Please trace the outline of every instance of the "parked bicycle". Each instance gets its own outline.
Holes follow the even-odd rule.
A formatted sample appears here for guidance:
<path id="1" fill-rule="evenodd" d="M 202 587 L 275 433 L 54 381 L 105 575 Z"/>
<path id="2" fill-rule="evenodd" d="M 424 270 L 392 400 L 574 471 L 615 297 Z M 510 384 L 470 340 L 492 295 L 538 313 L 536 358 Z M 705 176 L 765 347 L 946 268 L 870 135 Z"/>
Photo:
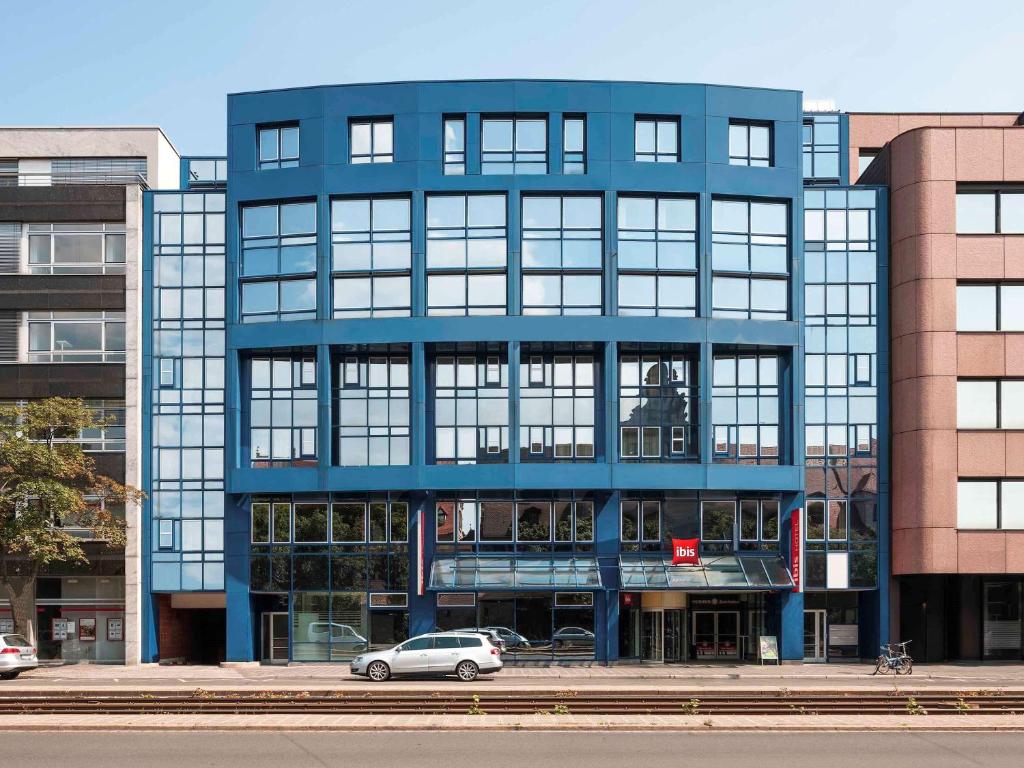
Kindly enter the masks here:
<path id="1" fill-rule="evenodd" d="M 912 641 L 905 641 L 898 643 L 891 643 L 880 646 L 883 653 L 877 659 L 874 674 L 887 674 L 894 671 L 896 675 L 911 675 L 913 668 L 913 660 L 907 652 L 906 646 Z"/>

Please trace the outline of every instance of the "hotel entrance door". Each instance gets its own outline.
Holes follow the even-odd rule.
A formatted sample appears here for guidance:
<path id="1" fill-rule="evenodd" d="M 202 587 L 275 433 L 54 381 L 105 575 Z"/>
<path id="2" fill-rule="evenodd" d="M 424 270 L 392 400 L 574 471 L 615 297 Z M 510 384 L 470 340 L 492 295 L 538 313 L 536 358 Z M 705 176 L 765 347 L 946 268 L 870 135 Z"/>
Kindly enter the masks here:
<path id="1" fill-rule="evenodd" d="M 693 637 L 697 660 L 723 660 L 739 658 L 739 645 L 740 611 L 693 611 Z"/>
<path id="2" fill-rule="evenodd" d="M 647 662 L 679 662 L 684 660 L 685 646 L 685 626 L 682 609 L 649 609 L 641 612 L 641 660 Z"/>

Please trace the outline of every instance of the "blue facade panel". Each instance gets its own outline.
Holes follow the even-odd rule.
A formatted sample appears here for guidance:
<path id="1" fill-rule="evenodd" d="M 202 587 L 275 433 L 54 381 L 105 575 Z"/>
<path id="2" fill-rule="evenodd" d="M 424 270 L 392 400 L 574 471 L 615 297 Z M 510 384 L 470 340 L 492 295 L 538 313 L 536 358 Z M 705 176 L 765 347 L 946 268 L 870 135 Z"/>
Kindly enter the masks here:
<path id="1" fill-rule="evenodd" d="M 513 659 L 755 659 L 757 635 L 776 634 L 785 659 L 805 658 L 804 593 L 724 587 L 713 594 L 631 589 L 618 572 L 621 553 L 664 558 L 674 537 L 700 537 L 704 558 L 731 557 L 768 552 L 790 558 L 788 528 L 805 507 L 804 199 L 800 136 L 807 133 L 799 92 L 683 84 L 540 81 L 480 81 L 331 86 L 229 95 L 223 320 L 223 550 L 182 553 L 175 561 L 151 530 L 151 592 L 190 590 L 167 570 L 221 558 L 221 589 L 227 605 L 226 657 L 233 660 L 343 660 L 362 649 L 440 627 L 503 626 L 522 635 Z M 540 591 L 511 587 L 457 593 L 430 586 L 438 558 L 478 558 L 492 564 L 511 557 L 549 557 L 556 571 L 575 557 L 597 557 L 601 584 Z M 734 128 L 766 125 L 773 159 L 768 167 L 736 164 Z M 489 238 L 504 245 L 500 261 L 439 266 L 440 241 L 462 238 L 466 254 Z M 585 119 L 585 173 L 568 173 L 562 130 L 566 116 Z M 465 195 L 467 218 L 454 225 L 429 208 Z M 166 413 L 153 410 L 151 463 L 160 461 Z M 490 194 L 503 201 L 475 225 L 469 207 Z M 437 308 L 454 296 L 452 277 L 465 280 L 457 317 Z M 207 166 L 183 164 L 183 186 L 203 184 Z M 472 301 L 504 304 L 497 314 L 477 314 Z M 649 645 L 656 610 L 662 616 L 657 647 Z M 482 294 L 465 287 L 480 276 L 489 278 Z M 365 289 L 368 306 L 350 304 Z M 445 173 L 457 161 L 466 173 Z"/>

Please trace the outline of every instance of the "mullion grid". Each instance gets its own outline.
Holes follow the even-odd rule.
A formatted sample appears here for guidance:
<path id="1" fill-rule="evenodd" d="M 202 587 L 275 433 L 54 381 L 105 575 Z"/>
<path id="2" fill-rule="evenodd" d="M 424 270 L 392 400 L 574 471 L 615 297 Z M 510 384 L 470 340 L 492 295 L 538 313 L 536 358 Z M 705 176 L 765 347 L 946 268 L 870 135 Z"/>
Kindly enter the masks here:
<path id="1" fill-rule="evenodd" d="M 569 175 L 586 174 L 587 170 L 586 156 L 587 152 L 587 123 L 586 116 L 582 114 L 565 114 L 563 118 L 563 139 L 562 143 L 563 155 L 563 174 Z M 570 147 L 567 128 L 570 124 L 574 125 L 578 123 L 581 125 L 582 139 L 578 147 L 574 145 Z"/>
<path id="2" fill-rule="evenodd" d="M 712 202 L 712 315 L 718 317 L 732 317 L 756 319 L 785 320 L 789 313 L 789 205 L 775 200 L 715 198 Z M 753 219 L 754 206 L 783 208 L 783 231 L 755 231 Z M 745 228 L 730 230 L 715 224 L 717 205 L 726 206 L 745 205 Z M 774 294 L 782 287 L 781 302 L 761 304 L 761 300 L 755 301 L 755 289 L 764 290 L 770 286 Z M 776 259 L 781 258 L 781 269 L 763 269 L 761 264 L 755 264 L 755 260 L 764 258 L 773 253 Z M 737 246 L 744 250 L 744 265 L 722 264 L 726 259 L 735 258 L 733 252 Z M 742 305 L 737 305 L 721 294 L 735 292 L 738 288 L 745 293 Z"/>
<path id="3" fill-rule="evenodd" d="M 696 216 L 697 200 L 690 198 L 663 196 L 620 195 L 617 237 L 619 246 L 618 261 L 619 294 L 618 311 L 620 315 L 696 316 L 698 301 L 697 297 Z M 654 228 L 623 227 L 622 206 L 633 201 L 640 202 L 654 201 Z M 643 305 L 626 303 L 623 288 L 623 275 L 627 278 L 645 278 L 653 282 L 654 290 L 649 302 Z M 662 227 L 662 208 L 678 201 L 692 205 L 689 226 L 675 227 Z M 643 267 L 628 263 L 628 258 L 624 258 L 623 244 L 654 242 L 654 265 Z M 672 258 L 662 253 L 674 244 L 686 243 L 692 246 L 689 256 L 692 266 L 667 263 Z M 662 304 L 663 289 L 666 298 L 677 295 L 681 297 L 690 296 L 689 300 L 674 305 Z M 678 285 L 688 280 L 689 289 L 669 291 L 669 285 Z M 666 286 L 664 279 L 671 282 Z"/>
<path id="4" fill-rule="evenodd" d="M 729 121 L 729 164 L 756 167 L 769 167 L 773 165 L 772 150 L 772 127 L 770 123 L 747 121 Z M 754 155 L 752 147 L 752 132 L 755 130 L 767 132 L 767 153 L 763 155 Z M 743 152 L 733 152 L 733 133 L 734 129 L 743 136 Z"/>
<path id="5" fill-rule="evenodd" d="M 427 246 L 427 315 L 504 315 L 507 309 L 506 292 L 508 248 L 507 213 L 507 198 L 504 194 L 468 193 L 427 195 L 428 212 L 426 232 Z M 444 199 L 463 199 L 463 216 L 461 225 L 447 225 L 439 226 L 430 224 L 430 203 Z M 472 221 L 473 199 L 500 198 L 503 215 L 500 223 L 476 223 Z M 472 265 L 474 244 L 487 241 L 500 242 L 504 251 L 501 264 Z M 462 265 L 432 265 L 433 249 L 461 240 L 463 246 Z M 462 300 L 440 301 L 440 294 Z M 493 301 L 481 301 L 476 297 L 495 297 Z M 461 284 L 456 292 L 455 284 L 459 279 Z"/>
<path id="6" fill-rule="evenodd" d="M 547 170 L 547 117 L 543 115 L 492 115 L 481 118 L 481 171 L 484 175 L 493 174 L 545 174 Z M 504 122 L 510 123 L 510 142 L 501 148 L 487 148 L 486 143 L 486 133 L 489 123 L 494 124 Z M 520 148 L 520 135 L 523 128 L 521 124 L 529 122 L 543 122 L 543 139 L 539 147 L 530 147 Z"/>
<path id="7" fill-rule="evenodd" d="M 714 462 L 749 464 L 780 464 L 782 422 L 780 398 L 781 357 L 775 355 L 715 354 L 714 359 L 712 394 Z M 753 381 L 740 381 L 745 369 L 754 371 Z M 767 371 L 774 371 L 774 379 L 764 378 Z M 725 381 L 715 378 L 719 375 L 726 377 Z M 730 369 L 732 381 L 728 381 Z"/>
<path id="8" fill-rule="evenodd" d="M 339 466 L 409 465 L 411 448 L 409 356 L 394 349 L 386 352 L 344 356 L 338 361 L 336 442 Z"/>
<path id="9" fill-rule="evenodd" d="M 242 207 L 242 258 L 239 278 L 241 298 L 242 322 L 255 322 L 314 319 L 316 313 L 316 252 L 317 248 L 316 219 L 316 205 L 313 200 L 294 201 L 246 206 Z M 275 233 L 271 235 L 245 235 L 245 213 L 247 209 L 257 209 L 271 206 L 275 211 Z M 310 231 L 302 233 L 283 233 L 283 208 L 293 206 L 311 206 L 313 213 L 313 225 Z M 275 287 L 275 308 L 271 311 L 245 311 L 247 289 L 253 291 L 272 283 Z M 303 285 L 312 287 L 312 306 L 306 304 L 287 308 L 285 298 L 290 290 L 301 289 Z M 259 268 L 250 273 L 248 268 L 249 260 L 270 250 L 274 251 L 274 268 L 270 270 Z M 293 259 L 296 253 L 306 252 L 306 268 L 295 270 L 285 263 L 286 256 Z"/>
<path id="10" fill-rule="evenodd" d="M 619 375 L 619 460 L 625 462 L 696 461 L 699 457 L 699 425 L 697 421 L 697 396 L 696 375 L 698 363 L 694 355 L 683 350 L 663 352 L 624 348 L 620 350 Z M 652 371 L 657 371 L 657 381 L 652 381 Z"/>
<path id="11" fill-rule="evenodd" d="M 332 257 L 333 313 L 334 318 L 357 317 L 406 317 L 411 315 L 412 218 L 411 201 L 407 196 L 377 196 L 357 198 L 340 198 L 332 201 Z M 333 223 L 335 206 L 368 205 L 368 229 L 339 229 Z M 405 227 L 392 229 L 377 228 L 378 206 L 397 202 L 406 205 Z M 345 267 L 341 254 L 347 246 L 366 246 L 367 255 L 362 263 L 355 267 Z M 345 295 L 344 289 L 362 285 L 359 296 L 363 297 L 362 306 L 339 304 Z M 387 261 L 396 258 L 392 254 L 378 257 L 377 250 L 391 250 L 393 246 L 404 247 L 402 263 Z"/>
<path id="12" fill-rule="evenodd" d="M 593 462 L 595 457 L 596 426 L 597 366 L 593 351 L 581 355 L 579 349 L 550 352 L 523 346 L 520 368 L 520 446 L 522 461 Z M 535 421 L 527 412 L 546 402 L 546 413 Z M 568 369 L 570 381 L 558 381 L 559 371 L 565 371 L 565 365 Z"/>
<path id="13" fill-rule="evenodd" d="M 681 138 L 680 122 L 677 116 L 636 116 L 634 123 L 634 146 L 636 162 L 673 163 L 680 161 Z M 653 132 L 654 143 L 652 147 L 641 149 L 639 140 L 642 128 L 646 132 L 648 125 Z M 671 138 L 675 148 L 670 151 L 660 149 L 663 138 Z"/>
<path id="14" fill-rule="evenodd" d="M 150 545 L 159 553 L 160 568 L 176 567 L 176 587 L 185 590 L 223 590 L 224 444 L 224 321 L 223 296 L 225 288 L 224 193 L 218 192 L 168 194 L 157 192 L 153 194 L 154 226 L 152 289 L 154 307 L 152 401 L 152 416 L 172 418 L 178 423 L 174 445 L 160 446 L 155 417 L 150 442 L 153 472 L 150 507 L 158 540 Z M 160 318 L 160 291 L 202 291 L 206 300 L 201 317 Z M 202 546 L 184 553 L 182 526 L 202 527 Z M 184 445 L 184 418 L 202 420 L 201 440 Z M 200 243 L 186 234 L 186 215 L 202 219 Z M 199 477 L 186 477 L 184 452 L 202 462 Z M 161 452 L 176 454 L 166 465 L 180 468 L 176 477 L 162 476 Z M 210 291 L 220 294 L 215 315 L 211 313 Z M 154 571 L 154 589 L 164 589 L 175 584 L 158 583 Z"/>
<path id="15" fill-rule="evenodd" d="M 840 190 L 823 190 L 805 193 L 805 274 L 807 341 L 805 348 L 808 371 L 819 357 L 826 370 L 822 385 L 806 386 L 805 411 L 805 454 L 808 463 L 845 463 L 848 456 L 872 456 L 877 436 L 877 417 L 868 422 L 853 415 L 868 410 L 874 413 L 876 407 L 866 408 L 867 398 L 877 398 L 877 350 L 858 348 L 853 339 L 867 331 L 873 334 L 877 321 L 877 283 L 870 280 L 875 274 L 873 265 L 855 267 L 854 258 L 873 262 L 877 251 L 877 215 L 875 206 L 854 199 L 854 193 Z M 853 304 L 854 289 L 866 294 L 867 314 Z M 844 359 L 843 374 L 835 380 L 833 366 L 824 364 L 838 357 Z M 864 381 L 856 368 L 861 358 L 867 358 L 868 376 Z"/>
<path id="16" fill-rule="evenodd" d="M 434 462 L 440 464 L 504 463 L 508 461 L 509 399 L 507 353 L 495 351 L 469 353 L 460 351 L 438 353 L 434 365 Z"/>
<path id="17" fill-rule="evenodd" d="M 466 115 L 445 115 L 442 120 L 443 162 L 443 175 L 466 175 Z M 452 144 L 448 145 L 451 137 Z"/>
<path id="18" fill-rule="evenodd" d="M 299 129 L 298 123 L 272 126 L 259 126 L 257 133 L 257 165 L 259 170 L 264 170 L 297 167 L 299 163 L 298 135 Z M 286 153 L 286 132 L 295 132 L 295 154 Z M 275 149 L 273 156 L 263 157 L 264 136 L 270 137 Z"/>
<path id="19" fill-rule="evenodd" d="M 350 163 L 355 164 L 390 163 L 394 161 L 394 152 L 393 117 L 379 117 L 377 118 L 360 118 L 350 120 L 349 127 L 350 146 L 349 151 Z M 365 127 L 368 132 L 369 142 L 369 153 L 356 153 L 354 149 L 355 143 L 354 139 L 355 133 Z M 388 139 L 383 146 L 378 146 L 378 142 L 384 139 L 383 134 L 387 134 Z M 383 135 L 378 139 L 378 131 Z"/>
<path id="20" fill-rule="evenodd" d="M 486 555 L 499 553 L 520 554 L 567 551 L 571 550 L 583 554 L 593 551 L 596 502 L 589 493 L 574 492 L 556 496 L 513 493 L 503 495 L 499 492 L 479 492 L 456 495 L 441 494 L 435 499 L 434 534 L 438 551 L 451 552 L 455 551 Z M 508 524 L 509 536 L 496 536 L 490 526 L 486 526 L 492 533 L 484 534 L 483 505 L 488 503 L 506 505 L 511 514 Z M 537 526 L 532 537 L 526 534 L 527 526 L 521 519 L 531 506 L 546 511 L 548 525 Z M 568 536 L 559 531 L 559 506 L 567 504 L 570 508 Z M 546 535 L 538 535 L 543 530 L 547 531 Z"/>
<path id="21" fill-rule="evenodd" d="M 521 200 L 524 211 L 530 200 L 557 200 L 559 209 L 559 226 L 527 227 L 524 215 L 521 227 L 523 259 L 522 274 L 524 315 L 598 315 L 602 312 L 603 280 L 603 201 L 599 196 L 587 195 L 526 195 Z M 565 214 L 566 202 L 571 199 L 596 201 L 598 206 L 598 216 L 590 226 L 567 227 Z M 597 242 L 596 257 L 592 266 L 566 266 L 566 243 Z M 528 241 L 540 244 L 558 242 L 559 260 L 558 265 L 549 264 L 527 265 Z M 546 301 L 542 303 L 528 303 L 529 286 L 533 284 L 551 286 L 551 280 L 557 281 L 559 302 L 557 306 Z M 597 277 L 597 291 L 589 291 L 590 299 L 588 303 L 575 303 L 568 305 L 566 300 L 570 293 L 568 285 L 571 280 L 578 288 L 584 279 Z"/>
<path id="22" fill-rule="evenodd" d="M 250 462 L 252 467 L 298 466 L 314 466 L 317 462 L 317 414 L 316 359 L 311 356 L 293 357 L 255 357 L 250 360 L 249 424 L 250 428 Z"/>

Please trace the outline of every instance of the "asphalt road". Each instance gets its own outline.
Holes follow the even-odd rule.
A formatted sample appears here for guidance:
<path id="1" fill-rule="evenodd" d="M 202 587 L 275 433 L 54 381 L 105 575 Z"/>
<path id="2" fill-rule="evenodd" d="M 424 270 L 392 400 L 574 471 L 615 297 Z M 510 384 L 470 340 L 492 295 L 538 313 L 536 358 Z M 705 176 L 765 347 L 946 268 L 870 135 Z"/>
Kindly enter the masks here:
<path id="1" fill-rule="evenodd" d="M 311 733 L 94 733 L 4 733 L 0 745 L 0 765 L 21 768 L 51 768 L 57 764 L 82 768 L 243 768 L 411 768 L 453 767 L 477 764 L 489 768 L 644 768 L 648 766 L 679 768 L 734 768 L 745 765 L 760 768 L 886 768 L 1021 767 L 1024 735 L 1007 733 L 824 733 L 820 734 L 583 732 Z"/>

